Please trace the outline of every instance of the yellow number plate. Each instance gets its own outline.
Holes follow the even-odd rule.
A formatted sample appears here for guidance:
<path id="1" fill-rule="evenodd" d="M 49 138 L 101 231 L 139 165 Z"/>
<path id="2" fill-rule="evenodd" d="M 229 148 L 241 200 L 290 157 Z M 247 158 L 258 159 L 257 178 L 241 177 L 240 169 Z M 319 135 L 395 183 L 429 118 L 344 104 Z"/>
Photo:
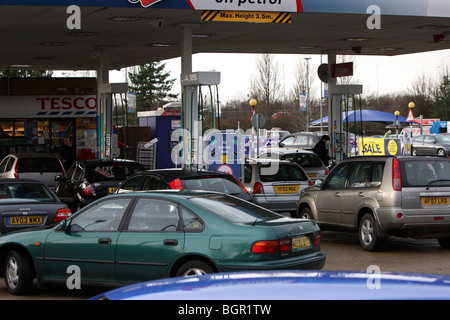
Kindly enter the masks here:
<path id="1" fill-rule="evenodd" d="M 449 197 L 422 197 L 422 205 L 449 205 Z"/>
<path id="2" fill-rule="evenodd" d="M 284 185 L 282 186 L 274 186 L 274 189 L 276 193 L 298 193 L 300 186 L 298 185 Z"/>
<path id="3" fill-rule="evenodd" d="M 42 216 L 20 216 L 16 217 L 8 217 L 7 220 L 7 224 L 10 225 L 27 225 L 42 224 Z"/>
<path id="4" fill-rule="evenodd" d="M 294 250 L 311 246 L 311 243 L 309 237 L 304 236 L 300 236 L 292 239 L 292 249 Z"/>
<path id="5" fill-rule="evenodd" d="M 308 173 L 308 176 L 311 178 L 317 178 L 318 174 L 316 173 Z"/>
<path id="6" fill-rule="evenodd" d="M 116 187 L 109 187 L 108 190 L 109 193 L 114 193 L 114 192 L 116 189 Z"/>

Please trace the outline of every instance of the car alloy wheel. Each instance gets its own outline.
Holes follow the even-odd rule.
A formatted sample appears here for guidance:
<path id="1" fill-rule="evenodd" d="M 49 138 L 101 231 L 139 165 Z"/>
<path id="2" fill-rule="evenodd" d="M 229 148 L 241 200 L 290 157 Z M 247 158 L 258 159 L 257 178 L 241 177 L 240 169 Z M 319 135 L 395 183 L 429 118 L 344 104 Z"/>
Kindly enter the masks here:
<path id="1" fill-rule="evenodd" d="M 362 217 L 360 222 L 359 231 L 359 237 L 360 243 L 363 249 L 369 251 L 374 251 L 378 250 L 381 246 L 384 240 L 384 238 L 378 236 L 377 229 L 376 221 L 372 214 L 368 213 Z"/>
<path id="2" fill-rule="evenodd" d="M 6 273 L 5 278 L 7 282 L 8 287 L 14 290 L 16 289 L 19 283 L 19 276 L 18 265 L 17 261 L 14 257 L 10 257 L 7 262 L 6 269 Z"/>
<path id="3" fill-rule="evenodd" d="M 189 261 L 181 266 L 178 270 L 176 276 L 180 276 L 184 277 L 189 276 L 196 276 L 208 274 L 213 273 L 215 272 L 211 266 L 209 264 L 202 261 L 196 260 L 191 260 L 193 261 Z"/>
<path id="4" fill-rule="evenodd" d="M 6 256 L 4 268 L 5 272 L 5 281 L 6 287 L 9 292 L 13 294 L 19 295 L 27 293 L 32 287 L 33 275 L 31 267 L 29 261 L 25 256 L 18 252 L 11 250 Z"/>

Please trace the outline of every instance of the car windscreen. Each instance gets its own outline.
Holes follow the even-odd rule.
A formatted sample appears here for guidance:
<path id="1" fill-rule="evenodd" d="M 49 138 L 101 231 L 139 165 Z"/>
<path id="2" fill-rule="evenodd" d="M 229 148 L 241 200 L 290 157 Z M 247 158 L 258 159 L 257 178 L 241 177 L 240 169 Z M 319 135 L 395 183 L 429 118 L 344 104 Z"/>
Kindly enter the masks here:
<path id="1" fill-rule="evenodd" d="M 450 159 L 443 158 L 441 159 L 428 159 L 414 159 L 401 161 L 401 166 L 402 186 L 407 187 L 421 187 L 428 186 L 431 182 L 433 186 L 450 186 Z"/>
<path id="2" fill-rule="evenodd" d="M 18 167 L 19 173 L 23 173 L 38 172 L 40 173 L 45 172 L 62 172 L 62 168 L 59 162 L 56 158 L 20 158 Z"/>
<path id="3" fill-rule="evenodd" d="M 195 178 L 181 179 L 182 184 L 184 188 L 188 189 L 201 190 L 206 190 L 220 192 L 228 194 L 238 195 L 244 193 L 244 190 L 234 181 L 232 177 L 209 176 L 203 177 L 200 176 Z"/>
<path id="4" fill-rule="evenodd" d="M 138 163 L 112 163 L 107 162 L 103 163 L 99 163 L 88 167 L 86 173 L 87 180 L 91 182 L 104 181 L 113 180 L 117 180 L 121 181 L 124 180 L 136 172 L 142 171 L 145 169 Z"/>
<path id="5" fill-rule="evenodd" d="M 263 221 L 283 218 L 284 216 L 278 214 L 243 200 L 233 197 L 225 195 L 207 195 L 209 196 L 193 197 L 188 200 L 219 216 L 234 223 L 253 223 L 256 221 Z"/>
<path id="6" fill-rule="evenodd" d="M 323 166 L 323 164 L 319 157 L 315 154 L 293 153 L 292 154 L 288 154 L 281 157 L 281 160 L 286 160 L 297 163 L 301 166 L 306 168 L 321 167 Z"/>
<path id="7" fill-rule="evenodd" d="M 50 191 L 43 185 L 38 183 L 28 183 L 24 184 L 12 183 L 2 183 L 0 186 L 0 203 L 15 202 L 33 201 L 34 202 L 42 202 L 46 203 L 51 202 L 57 202 L 57 201 Z"/>
<path id="8" fill-rule="evenodd" d="M 277 165 L 274 164 L 260 167 L 260 177 L 262 182 L 288 181 L 307 181 L 308 179 L 307 175 L 302 168 L 294 164 L 291 165 L 282 163 L 278 163 L 278 168 L 273 168 Z"/>

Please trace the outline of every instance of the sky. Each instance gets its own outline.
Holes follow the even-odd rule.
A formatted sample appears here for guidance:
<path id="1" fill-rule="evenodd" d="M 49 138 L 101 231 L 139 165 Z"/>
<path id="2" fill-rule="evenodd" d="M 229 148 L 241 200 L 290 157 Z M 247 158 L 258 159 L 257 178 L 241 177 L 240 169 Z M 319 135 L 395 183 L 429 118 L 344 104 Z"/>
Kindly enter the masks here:
<path id="1" fill-rule="evenodd" d="M 363 85 L 363 94 L 370 94 L 381 95 L 398 92 L 408 89 L 411 83 L 423 75 L 434 80 L 441 79 L 444 70 L 450 70 L 450 50 L 440 50 L 431 52 L 389 57 L 379 56 L 354 56 L 355 69 L 353 78 L 356 83 Z M 236 98 L 252 99 L 248 95 L 252 76 L 257 76 L 256 63 L 261 54 L 232 54 L 201 53 L 192 55 L 192 71 L 216 71 L 221 73 L 221 81 L 219 85 L 219 97 L 222 104 L 228 100 Z M 327 63 L 327 56 L 313 55 L 278 54 L 274 56 L 280 69 L 286 94 L 290 92 L 294 82 L 295 71 L 298 61 L 310 56 L 310 71 L 317 75 L 317 69 L 322 62 Z M 166 64 L 166 70 L 176 79 L 172 92 L 177 93 L 181 92 L 180 78 L 181 66 L 180 58 L 161 61 Z M 311 85 L 311 94 L 320 99 L 320 79 L 316 76 Z M 113 72 L 110 77 L 111 82 L 125 82 L 125 70 Z"/>

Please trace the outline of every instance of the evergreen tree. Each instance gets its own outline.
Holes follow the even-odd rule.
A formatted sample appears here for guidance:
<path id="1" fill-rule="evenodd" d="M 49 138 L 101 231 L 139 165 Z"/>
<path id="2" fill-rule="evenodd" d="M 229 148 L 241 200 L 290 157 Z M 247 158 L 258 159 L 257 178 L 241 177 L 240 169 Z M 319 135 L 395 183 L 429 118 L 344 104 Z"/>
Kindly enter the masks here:
<path id="1" fill-rule="evenodd" d="M 170 76 L 170 72 L 164 72 L 165 65 L 164 63 L 156 62 L 151 62 L 151 63 L 139 66 L 139 71 L 135 73 L 128 73 L 131 84 L 129 87 L 130 91 L 136 92 L 136 105 L 137 111 L 143 111 L 156 110 L 168 102 L 177 98 L 177 95 L 169 93 L 176 79 L 168 79 Z"/>
<path id="2" fill-rule="evenodd" d="M 439 118 L 442 120 L 446 120 L 450 119 L 450 80 L 448 75 L 445 75 L 442 81 L 436 90 L 434 97 L 433 105 L 433 109 L 432 113 L 434 117 Z"/>

